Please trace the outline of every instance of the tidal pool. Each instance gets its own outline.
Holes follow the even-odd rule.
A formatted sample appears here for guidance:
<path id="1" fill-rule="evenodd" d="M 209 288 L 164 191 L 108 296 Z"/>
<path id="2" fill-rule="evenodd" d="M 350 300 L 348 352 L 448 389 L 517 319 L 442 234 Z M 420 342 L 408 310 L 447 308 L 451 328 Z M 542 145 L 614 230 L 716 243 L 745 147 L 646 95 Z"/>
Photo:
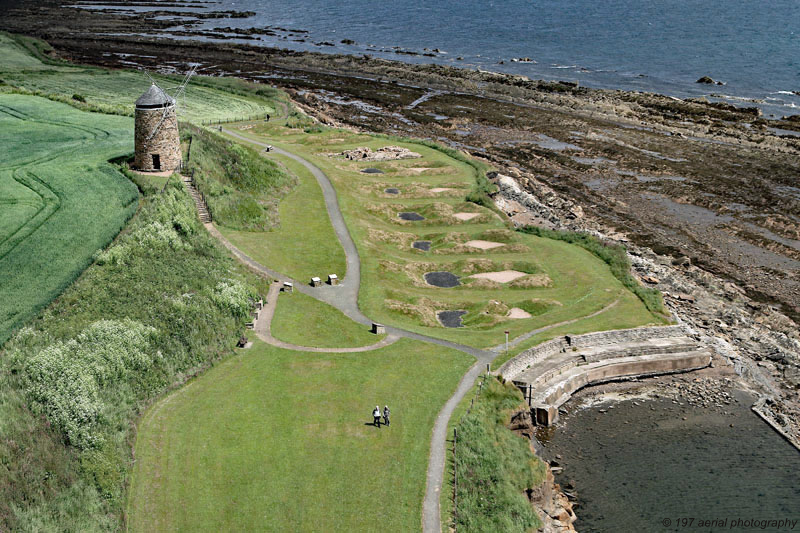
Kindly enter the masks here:
<path id="1" fill-rule="evenodd" d="M 728 519 L 725 526 L 694 527 L 691 531 L 729 531 L 733 519 L 800 519 L 800 453 L 750 410 L 754 398 L 744 391 L 734 390 L 732 394 L 738 401 L 719 409 L 693 407 L 667 399 L 641 399 L 618 401 L 577 400 L 549 435 L 540 433 L 544 458 L 557 461 L 565 469 L 555 477 L 564 489 L 577 495 L 576 530 L 615 533 L 625 531 L 648 532 L 679 531 L 677 519 L 693 518 L 696 526 L 699 520 Z M 759 527 L 735 527 L 734 531 L 765 531 Z"/>

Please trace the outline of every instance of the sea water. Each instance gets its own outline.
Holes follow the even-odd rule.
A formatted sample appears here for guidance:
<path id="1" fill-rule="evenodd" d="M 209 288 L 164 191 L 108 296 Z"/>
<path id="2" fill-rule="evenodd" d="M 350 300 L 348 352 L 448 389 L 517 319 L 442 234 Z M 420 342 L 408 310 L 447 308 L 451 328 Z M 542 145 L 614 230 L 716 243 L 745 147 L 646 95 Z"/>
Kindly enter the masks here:
<path id="1" fill-rule="evenodd" d="M 666 399 L 602 400 L 602 396 L 570 404 L 570 413 L 561 420 L 544 443 L 543 455 L 550 460 L 556 460 L 563 468 L 555 480 L 577 496 L 576 530 L 597 532 L 748 531 L 800 531 L 800 453 L 750 410 L 754 397 L 743 391 L 734 391 L 735 402 L 720 409 L 693 407 Z M 791 520 L 796 524 L 793 530 L 789 525 L 762 528 L 764 521 Z"/>
<path id="2" fill-rule="evenodd" d="M 288 34 L 283 32 L 240 42 L 331 53 L 368 54 L 414 62 L 442 63 L 524 75 L 536 79 L 576 81 L 590 87 L 656 92 L 678 97 L 707 96 L 740 105 L 759 105 L 768 114 L 778 116 L 800 113 L 800 82 L 800 3 L 795 0 L 776 0 L 766 3 L 743 0 L 661 0 L 504 0 L 440 0 L 432 3 L 419 0 L 350 0 L 344 3 L 327 0 L 223 0 L 208 4 L 205 10 L 233 10 L 257 12 L 252 18 L 205 20 L 200 28 L 231 27 L 276 27 L 305 30 L 307 34 Z M 722 81 L 726 85 L 702 85 L 694 82 L 703 75 Z M 398 49 L 422 54 L 437 49 L 434 57 L 396 55 Z M 512 62 L 512 58 L 530 58 L 532 62 Z M 127 9 L 159 9 L 142 6 Z M 352 40 L 355 44 L 342 44 L 341 40 Z"/>

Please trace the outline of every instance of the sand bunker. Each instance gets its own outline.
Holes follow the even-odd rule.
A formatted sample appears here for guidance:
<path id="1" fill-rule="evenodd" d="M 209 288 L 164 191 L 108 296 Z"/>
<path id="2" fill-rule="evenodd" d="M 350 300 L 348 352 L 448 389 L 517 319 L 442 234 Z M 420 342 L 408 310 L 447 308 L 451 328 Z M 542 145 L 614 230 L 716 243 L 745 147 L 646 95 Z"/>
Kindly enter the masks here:
<path id="1" fill-rule="evenodd" d="M 384 191 L 385 193 L 390 194 L 399 194 L 399 189 L 395 188 L 386 188 Z"/>
<path id="2" fill-rule="evenodd" d="M 431 247 L 431 241 L 415 241 L 412 245 L 413 248 L 418 249 L 424 251 L 429 251 Z"/>
<path id="3" fill-rule="evenodd" d="M 520 308 L 514 307 L 509 310 L 507 317 L 514 319 L 523 319 L 532 317 L 532 315 L 526 311 Z"/>
<path id="4" fill-rule="evenodd" d="M 468 221 L 481 215 L 478 213 L 468 213 L 462 212 L 460 213 L 454 213 L 453 216 L 458 219 L 464 221 Z"/>
<path id="5" fill-rule="evenodd" d="M 442 311 L 436 314 L 437 316 L 444 327 L 452 328 L 456 328 L 463 327 L 461 317 L 467 313 L 463 310 L 455 310 L 453 311 Z"/>
<path id="6" fill-rule="evenodd" d="M 431 272 L 424 274 L 425 281 L 430 285 L 442 288 L 451 288 L 460 285 L 459 277 L 449 272 L 443 271 L 438 271 L 436 272 Z"/>
<path id="7" fill-rule="evenodd" d="M 435 193 L 445 192 L 454 190 L 455 189 L 444 187 L 436 187 L 438 188 L 434 188 L 430 189 L 430 192 Z"/>
<path id="8" fill-rule="evenodd" d="M 473 278 L 488 279 L 495 282 L 502 283 L 506 283 L 527 275 L 526 273 L 513 270 L 503 270 L 505 271 L 490 272 L 475 274 L 469 277 Z"/>
<path id="9" fill-rule="evenodd" d="M 425 217 L 415 212 L 402 212 L 398 215 L 402 220 L 411 221 L 418 221 L 425 220 Z"/>
<path id="10" fill-rule="evenodd" d="M 504 244 L 490 241 L 480 240 L 471 240 L 464 243 L 467 246 L 481 249 L 486 250 L 504 246 Z"/>
<path id="11" fill-rule="evenodd" d="M 432 170 L 432 168 L 428 167 L 410 167 L 402 170 L 406 173 L 418 175 L 430 170 Z"/>

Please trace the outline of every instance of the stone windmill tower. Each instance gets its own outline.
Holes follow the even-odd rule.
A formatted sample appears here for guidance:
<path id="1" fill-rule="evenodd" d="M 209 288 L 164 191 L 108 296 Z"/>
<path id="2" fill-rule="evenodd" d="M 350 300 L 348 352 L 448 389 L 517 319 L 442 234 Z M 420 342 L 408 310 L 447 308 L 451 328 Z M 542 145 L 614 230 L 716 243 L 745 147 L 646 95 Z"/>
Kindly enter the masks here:
<path id="1" fill-rule="evenodd" d="M 171 96 L 150 78 L 152 84 L 149 89 L 136 100 L 135 115 L 135 168 L 142 171 L 172 171 L 178 169 L 181 165 L 181 153 L 177 114 L 177 97 L 182 96 L 189 79 L 194 73 L 194 67 L 186 76 L 182 84 L 177 88 L 176 97 Z"/>

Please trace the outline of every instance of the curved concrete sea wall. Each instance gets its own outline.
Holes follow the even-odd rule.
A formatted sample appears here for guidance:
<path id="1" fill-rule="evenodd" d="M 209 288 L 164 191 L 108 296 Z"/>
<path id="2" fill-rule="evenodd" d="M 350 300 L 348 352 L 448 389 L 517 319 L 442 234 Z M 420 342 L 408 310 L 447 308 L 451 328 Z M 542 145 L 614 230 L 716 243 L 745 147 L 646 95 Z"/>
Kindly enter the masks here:
<path id="1" fill-rule="evenodd" d="M 569 400 L 574 393 L 587 386 L 625 378 L 659 375 L 692 371 L 708 367 L 711 362 L 711 354 L 702 350 L 688 353 L 664 355 L 638 356 L 603 361 L 581 366 L 574 362 L 563 366 L 557 372 L 539 381 L 544 384 L 530 400 L 536 423 L 542 425 L 551 425 L 557 420 L 558 408 Z"/>
<path id="2" fill-rule="evenodd" d="M 534 414 L 534 419 L 538 424 L 549 425 L 556 421 L 559 407 L 569 399 L 574 392 L 589 385 L 630 377 L 685 372 L 707 367 L 711 362 L 711 353 L 686 334 L 682 326 L 661 326 L 606 331 L 579 335 L 568 335 L 556 338 L 524 351 L 501 366 L 498 372 L 505 380 L 512 380 L 523 392 Z"/>
<path id="3" fill-rule="evenodd" d="M 513 380 L 523 371 L 550 356 L 574 348 L 585 348 L 595 346 L 603 346 L 649 340 L 657 338 L 664 338 L 680 336 L 685 334 L 683 326 L 658 326 L 617 330 L 613 330 L 577 335 L 568 335 L 545 342 L 522 352 L 502 365 L 497 371 L 505 380 Z"/>

